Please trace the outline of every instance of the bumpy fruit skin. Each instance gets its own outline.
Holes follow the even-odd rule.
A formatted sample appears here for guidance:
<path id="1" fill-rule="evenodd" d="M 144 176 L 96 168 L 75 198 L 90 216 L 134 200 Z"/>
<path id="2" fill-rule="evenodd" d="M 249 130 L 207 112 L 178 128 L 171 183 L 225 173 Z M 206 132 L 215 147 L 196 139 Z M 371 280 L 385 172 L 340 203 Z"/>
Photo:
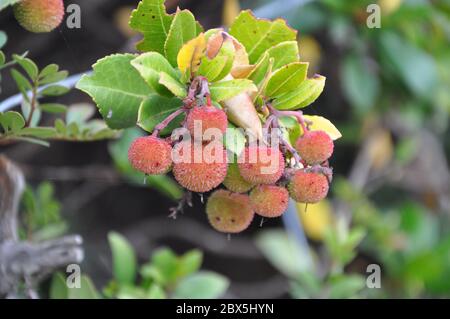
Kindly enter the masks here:
<path id="1" fill-rule="evenodd" d="M 194 107 L 189 113 L 186 120 L 186 124 L 189 131 L 191 135 L 197 140 L 210 140 L 204 134 L 207 129 L 214 128 L 218 129 L 223 135 L 226 131 L 228 123 L 226 113 L 222 110 L 216 108 L 212 106 L 202 106 L 200 107 Z M 198 123 L 200 122 L 202 127 L 201 136 L 196 136 L 194 130 L 196 122 Z"/>
<path id="2" fill-rule="evenodd" d="M 258 215 L 269 218 L 278 217 L 280 216 L 287 210 L 289 198 L 289 194 L 286 188 L 273 185 L 259 185 L 252 190 L 250 194 L 250 201 L 254 210 Z"/>
<path id="3" fill-rule="evenodd" d="M 304 159 L 308 164 L 312 165 L 319 164 L 325 161 L 330 158 L 333 152 L 334 146 L 333 140 L 331 138 L 326 132 L 322 131 L 309 131 L 299 138 L 296 142 L 295 147 L 302 159 Z"/>
<path id="4" fill-rule="evenodd" d="M 297 170 L 294 174 L 288 186 L 290 195 L 295 201 L 302 203 L 316 203 L 320 201 L 326 197 L 329 189 L 329 185 L 327 177 L 323 174 L 310 172 L 306 172 L 302 170 Z"/>
<path id="5" fill-rule="evenodd" d="M 250 146 L 245 149 L 239 157 L 238 162 L 239 171 L 242 177 L 248 182 L 254 184 L 273 184 L 278 181 L 284 172 L 285 165 L 284 156 L 278 149 L 261 146 Z"/>
<path id="6" fill-rule="evenodd" d="M 226 152 L 221 144 L 216 148 L 214 147 L 210 147 L 212 159 L 208 159 L 209 155 L 207 151 L 205 151 L 205 146 L 200 142 L 185 141 L 176 145 L 173 152 L 176 152 L 178 157 L 184 157 L 184 153 L 190 149 L 191 154 L 190 159 L 185 161 L 175 162 L 173 169 L 174 176 L 180 185 L 189 190 L 195 192 L 207 192 L 217 187 L 223 182 L 227 173 L 227 156 Z M 194 155 L 195 152 L 201 152 L 201 157 L 198 155 L 198 162 Z M 217 154 L 216 155 L 216 150 L 221 153 Z M 213 160 L 215 158 L 219 159 L 217 161 Z"/>
<path id="7" fill-rule="evenodd" d="M 153 175 L 165 174 L 169 171 L 172 165 L 172 146 L 167 142 L 159 138 L 151 136 L 145 137 L 137 137 L 132 143 L 129 148 L 128 155 L 129 161 L 134 168 L 146 174 Z"/>
<path id="8" fill-rule="evenodd" d="M 236 193 L 245 193 L 249 191 L 255 185 L 244 180 L 240 174 L 239 169 L 237 163 L 230 163 L 228 167 L 228 169 L 226 177 L 224 181 L 223 182 L 224 186 L 229 190 Z"/>
<path id="9" fill-rule="evenodd" d="M 53 30 L 61 24 L 64 14 L 64 5 L 63 0 L 23 0 L 13 6 L 13 8 L 15 17 L 21 26 L 30 32 L 39 33 L 49 32 Z"/>
<path id="10" fill-rule="evenodd" d="M 214 192 L 208 199 L 206 206 L 206 211 L 209 221 L 213 228 L 220 232 L 229 233 L 238 233 L 246 229 L 250 224 L 254 217 L 254 213 L 248 195 L 233 193 L 229 191 L 221 189 Z"/>

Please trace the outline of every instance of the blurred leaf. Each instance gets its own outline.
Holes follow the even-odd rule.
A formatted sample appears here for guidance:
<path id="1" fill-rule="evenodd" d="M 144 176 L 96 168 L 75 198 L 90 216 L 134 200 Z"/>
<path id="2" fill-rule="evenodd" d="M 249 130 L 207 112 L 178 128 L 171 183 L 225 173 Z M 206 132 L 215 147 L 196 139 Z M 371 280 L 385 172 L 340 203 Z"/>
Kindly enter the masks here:
<path id="1" fill-rule="evenodd" d="M 25 121 L 23 117 L 20 113 L 13 111 L 8 111 L 4 113 L 0 113 L 0 124 L 3 128 L 6 133 L 11 132 L 13 133 L 18 131 L 24 127 L 25 125 Z"/>
<path id="2" fill-rule="evenodd" d="M 379 80 L 378 77 L 369 66 L 367 61 L 362 56 L 348 55 L 343 64 L 343 69 L 341 73 L 341 82 L 343 86 L 343 90 L 349 101 L 356 109 L 358 111 L 363 114 L 370 110 L 371 108 L 375 107 L 380 88 Z"/>
<path id="3" fill-rule="evenodd" d="M 153 284 L 148 290 L 147 294 L 148 298 L 153 299 L 166 299 L 167 297 L 165 292 L 159 285 Z"/>
<path id="4" fill-rule="evenodd" d="M 62 104 L 54 103 L 46 103 L 44 104 L 39 104 L 39 107 L 42 111 L 50 113 L 63 113 L 67 111 L 67 106 L 66 106 Z"/>
<path id="5" fill-rule="evenodd" d="M 56 64 L 50 64 L 43 68 L 39 74 L 39 78 L 41 79 L 54 74 L 58 72 L 59 70 L 59 66 Z"/>
<path id="6" fill-rule="evenodd" d="M 6 44 L 7 40 L 7 35 L 4 31 L 0 31 L 0 49 Z M 0 9 L 1 11 L 1 7 L 0 5 Z M 2 64 L 4 63 L 0 63 L 0 65 Z"/>
<path id="7" fill-rule="evenodd" d="M 101 297 L 100 296 L 94 285 L 89 277 L 82 275 L 80 279 L 80 288 L 69 288 L 69 299 L 98 299 Z"/>
<path id="8" fill-rule="evenodd" d="M 255 18 L 249 9 L 241 12 L 230 28 L 230 34 L 245 46 L 251 63 L 255 63 L 266 50 L 283 41 L 292 41 L 296 39 L 296 31 L 288 27 L 285 21 L 281 19 L 279 19 L 272 21 Z"/>
<path id="9" fill-rule="evenodd" d="M 240 11 L 240 7 L 239 0 L 225 0 L 224 2 L 222 14 L 222 21 L 224 26 L 229 27 L 234 21 L 238 15 Z"/>
<path id="10" fill-rule="evenodd" d="M 178 258 L 173 251 L 167 248 L 160 248 L 153 253 L 151 260 L 152 266 L 156 268 L 160 276 L 161 282 L 158 283 L 165 285 L 169 285 L 173 283 L 178 279 L 179 263 Z"/>
<path id="11" fill-rule="evenodd" d="M 401 78 L 411 91 L 415 95 L 422 98 L 431 98 L 437 83 L 437 72 L 435 63 L 433 59 L 430 55 L 409 43 L 405 41 L 405 39 L 392 32 L 385 32 L 381 34 L 381 41 L 380 43 L 382 51 L 388 62 L 391 63 L 394 68 L 398 73 Z"/>
<path id="12" fill-rule="evenodd" d="M 45 88 L 41 91 L 39 93 L 44 96 L 58 96 L 63 95 L 69 92 L 70 90 L 69 88 L 61 85 L 52 85 Z"/>
<path id="13" fill-rule="evenodd" d="M 119 234 L 115 232 L 110 232 L 108 235 L 108 239 L 112 254 L 113 262 L 113 269 L 114 277 L 120 285 L 124 285 L 129 284 L 133 284 L 136 277 L 137 262 L 135 252 L 133 248 L 126 239 L 126 238 Z"/>
<path id="14" fill-rule="evenodd" d="M 201 251 L 197 250 L 191 250 L 180 257 L 179 262 L 179 275 L 182 276 L 186 276 L 191 274 L 199 270 L 201 265 L 203 261 L 203 255 Z"/>
<path id="15" fill-rule="evenodd" d="M 28 79 L 23 75 L 21 73 L 14 69 L 12 69 L 11 72 L 11 74 L 20 92 L 21 92 L 25 99 L 28 99 L 28 96 L 27 91 L 32 89 L 32 86 Z"/>
<path id="16" fill-rule="evenodd" d="M 2 10 L 7 7 L 7 6 L 12 5 L 20 1 L 21 0 L 0 0 L 0 10 Z"/>
<path id="17" fill-rule="evenodd" d="M 317 241 L 322 241 L 327 229 L 333 225 L 335 221 L 334 216 L 332 212 L 332 206 L 328 200 L 323 200 L 315 204 L 303 204 L 297 203 L 297 209 L 306 234 L 310 238 Z"/>
<path id="18" fill-rule="evenodd" d="M 66 124 L 75 123 L 79 125 L 83 124 L 88 120 L 95 114 L 95 110 L 93 106 L 90 104 L 74 104 L 69 107 L 67 112 L 66 115 Z"/>
<path id="19" fill-rule="evenodd" d="M 98 106 L 103 117 L 110 128 L 117 129 L 130 127 L 136 125 L 138 111 L 139 107 L 142 102 L 152 91 L 141 77 L 136 69 L 132 67 L 130 63 L 136 56 L 129 54 L 116 54 L 104 58 L 100 60 L 93 66 L 94 72 L 92 75 L 84 75 L 77 84 L 77 88 L 85 92 L 91 96 Z"/>
<path id="20" fill-rule="evenodd" d="M 62 273 L 58 272 L 53 275 L 52 278 L 50 286 L 50 290 L 49 295 L 50 299 L 68 299 L 69 294 L 65 276 Z"/>
<path id="21" fill-rule="evenodd" d="M 330 298 L 338 298 L 336 299 L 345 298 L 353 298 L 357 297 L 358 292 L 360 292 L 366 286 L 366 282 L 364 277 L 359 275 L 347 275 L 343 276 L 339 276 L 331 279 L 330 286 L 330 290 L 329 294 Z"/>
<path id="22" fill-rule="evenodd" d="M 177 299 L 213 299 L 221 297 L 226 291 L 229 285 L 228 279 L 223 276 L 216 273 L 203 271 L 192 275 L 182 280 L 177 286 L 174 292 L 173 297 Z"/>
<path id="23" fill-rule="evenodd" d="M 34 81 L 38 76 L 38 68 L 36 64 L 30 59 L 16 54 L 13 54 L 13 60 L 17 62 L 26 72 L 30 78 Z"/>
<path id="24" fill-rule="evenodd" d="M 298 276 L 309 267 L 307 263 L 308 258 L 304 257 L 310 252 L 304 250 L 308 248 L 301 247 L 283 231 L 277 230 L 271 230 L 269 231 L 265 231 L 259 234 L 256 239 L 256 243 L 258 247 L 269 261 L 270 261 L 272 265 L 285 275 L 291 278 L 295 278 Z"/>
<path id="25" fill-rule="evenodd" d="M 67 78 L 68 74 L 68 72 L 66 71 L 60 71 L 58 72 L 49 74 L 43 77 L 39 82 L 40 85 L 43 85 L 55 83 L 63 80 Z"/>

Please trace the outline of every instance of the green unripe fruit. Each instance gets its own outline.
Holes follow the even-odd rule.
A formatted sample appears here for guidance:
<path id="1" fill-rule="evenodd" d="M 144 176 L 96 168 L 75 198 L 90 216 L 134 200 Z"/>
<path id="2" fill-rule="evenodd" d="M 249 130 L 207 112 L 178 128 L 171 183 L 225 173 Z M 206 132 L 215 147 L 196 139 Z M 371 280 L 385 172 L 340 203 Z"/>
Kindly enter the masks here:
<path id="1" fill-rule="evenodd" d="M 249 191 L 254 185 L 250 183 L 243 179 L 243 178 L 240 174 L 237 163 L 230 163 L 228 167 L 228 169 L 226 177 L 224 181 L 223 182 L 224 186 L 229 190 L 233 192 L 240 193 L 245 193 Z"/>
<path id="2" fill-rule="evenodd" d="M 222 189 L 214 192 L 208 199 L 206 206 L 206 211 L 209 221 L 213 228 L 220 232 L 229 233 L 238 233 L 246 229 L 250 224 L 254 217 L 254 212 L 250 203 L 250 199 L 247 195 L 234 193 Z"/>

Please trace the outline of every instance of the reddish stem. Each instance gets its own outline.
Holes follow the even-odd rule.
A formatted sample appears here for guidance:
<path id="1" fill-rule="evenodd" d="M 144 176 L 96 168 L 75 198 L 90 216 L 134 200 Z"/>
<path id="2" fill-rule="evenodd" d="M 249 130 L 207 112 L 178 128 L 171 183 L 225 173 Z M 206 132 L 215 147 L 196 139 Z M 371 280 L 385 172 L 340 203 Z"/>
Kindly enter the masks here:
<path id="1" fill-rule="evenodd" d="M 167 127 L 177 116 L 187 111 L 186 110 L 184 107 L 177 110 L 171 114 L 155 127 L 153 132 L 152 135 L 152 136 L 157 137 L 160 131 Z"/>

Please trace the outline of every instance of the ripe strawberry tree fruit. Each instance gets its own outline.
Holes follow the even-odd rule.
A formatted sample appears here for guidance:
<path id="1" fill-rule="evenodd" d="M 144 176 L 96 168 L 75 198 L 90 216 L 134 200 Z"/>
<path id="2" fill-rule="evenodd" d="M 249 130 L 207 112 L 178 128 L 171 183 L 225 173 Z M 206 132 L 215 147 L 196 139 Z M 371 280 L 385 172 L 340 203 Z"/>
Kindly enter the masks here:
<path id="1" fill-rule="evenodd" d="M 130 27 L 143 34 L 143 39 L 136 45 L 141 54 L 115 54 L 102 58 L 94 64 L 92 73 L 81 78 L 76 87 L 92 97 L 109 127 L 113 129 L 124 129 L 137 126 L 149 133 L 149 137 L 139 138 L 130 145 L 129 158 L 132 166 L 146 174 L 170 173 L 186 191 L 186 195 L 172 215 L 190 198 L 192 192 L 199 193 L 214 191 L 206 203 L 206 216 L 213 228 L 221 232 L 234 233 L 242 231 L 249 226 L 255 213 L 268 218 L 282 215 L 290 198 L 299 202 L 310 203 L 323 199 L 327 194 L 332 177 L 329 159 L 334 149 L 334 141 L 341 136 L 335 126 L 324 117 L 305 115 L 301 110 L 317 100 L 325 86 L 325 77 L 320 75 L 307 76 L 308 63 L 300 60 L 297 33 L 280 18 L 273 21 L 256 18 L 249 10 L 240 12 L 228 31 L 221 29 L 204 30 L 189 10 L 178 10 L 173 14 L 166 13 L 163 0 L 142 0 L 131 15 Z M 172 149 L 171 161 L 167 156 L 168 149 Z"/>
<path id="2" fill-rule="evenodd" d="M 43 33 L 52 31 L 60 25 L 64 16 L 64 5 L 63 0 L 21 0 L 13 6 L 13 8 L 15 17 L 21 26 L 28 31 L 36 33 Z"/>

